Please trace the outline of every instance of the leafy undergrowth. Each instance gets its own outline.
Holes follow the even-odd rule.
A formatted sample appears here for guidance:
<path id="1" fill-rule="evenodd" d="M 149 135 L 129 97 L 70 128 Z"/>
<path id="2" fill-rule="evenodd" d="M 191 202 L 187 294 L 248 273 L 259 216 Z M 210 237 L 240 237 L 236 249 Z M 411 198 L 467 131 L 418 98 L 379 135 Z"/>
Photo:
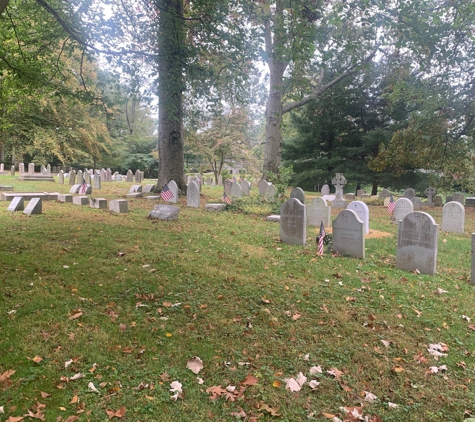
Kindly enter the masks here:
<path id="1" fill-rule="evenodd" d="M 465 235 L 440 232 L 438 274 L 432 277 L 395 269 L 396 230 L 383 206 L 370 207 L 372 231 L 366 240 L 366 260 L 358 260 L 325 253 L 323 257 L 316 256 L 315 238 L 318 229 L 309 227 L 307 247 L 282 244 L 279 240 L 279 224 L 266 222 L 257 200 L 248 200 L 251 205 L 235 212 L 211 213 L 187 207 L 185 198 L 179 198 L 180 214 L 178 221 L 165 222 L 145 219 L 155 202 L 143 198 L 129 201 L 129 214 L 116 215 L 108 211 L 44 201 L 42 215 L 32 216 L 7 212 L 8 203 L 0 203 L 1 236 L 0 367 L 0 420 L 91 421 L 197 421 L 264 420 L 367 421 L 461 421 L 475 413 L 474 376 L 475 330 L 474 289 L 470 284 L 470 233 L 475 230 L 475 212 L 467 207 Z M 111 183 L 102 188 L 100 197 L 124 197 L 130 185 Z M 219 200 L 222 190 L 204 187 L 202 203 Z M 441 209 L 426 210 L 440 223 Z M 54 190 L 68 192 L 68 186 L 55 185 Z"/>

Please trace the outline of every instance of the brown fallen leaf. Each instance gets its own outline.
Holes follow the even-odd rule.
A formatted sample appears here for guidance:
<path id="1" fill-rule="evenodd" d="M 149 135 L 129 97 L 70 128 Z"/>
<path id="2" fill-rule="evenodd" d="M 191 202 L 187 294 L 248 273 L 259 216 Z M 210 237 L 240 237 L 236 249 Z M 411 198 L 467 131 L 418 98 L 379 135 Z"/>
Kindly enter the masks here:
<path id="1" fill-rule="evenodd" d="M 264 411 L 268 412 L 271 416 L 274 416 L 277 417 L 281 415 L 278 413 L 278 409 L 279 408 L 275 409 L 269 406 L 265 403 L 263 402 L 259 402 L 258 406 L 258 410 L 260 411 Z"/>
<path id="2" fill-rule="evenodd" d="M 240 406 L 239 408 L 239 412 L 231 412 L 230 415 L 239 418 L 246 418 L 247 416 L 247 415 Z"/>
<path id="3" fill-rule="evenodd" d="M 24 420 L 24 418 L 22 417 L 17 417 L 11 416 L 5 421 L 8 422 L 18 422 Z"/>
<path id="4" fill-rule="evenodd" d="M 79 399 L 80 398 L 76 395 L 74 396 L 73 397 L 69 404 L 74 404 L 78 403 Z"/>
<path id="5" fill-rule="evenodd" d="M 40 363 L 43 359 L 43 358 L 39 356 L 36 356 L 31 360 L 36 363 Z"/>
<path id="6" fill-rule="evenodd" d="M 23 416 L 35 419 L 38 419 L 42 421 L 44 421 L 46 420 L 44 414 L 40 411 L 39 411 L 36 413 L 34 413 L 30 410 L 28 410 L 28 413 Z"/>
<path id="7" fill-rule="evenodd" d="M 43 399 L 48 397 L 52 395 L 42 391 L 40 393 L 42 398 L 43 398 Z"/>
<path id="8" fill-rule="evenodd" d="M 221 396 L 226 393 L 227 390 L 219 385 L 217 386 L 213 386 L 206 389 L 206 392 L 210 394 L 211 394 L 210 399 L 211 400 L 215 400 L 219 398 Z"/>
<path id="9" fill-rule="evenodd" d="M 240 383 L 243 385 L 254 385 L 258 383 L 258 379 L 253 375 L 252 374 L 248 374 L 245 380 Z"/>
<path id="10" fill-rule="evenodd" d="M 74 320 L 79 318 L 84 314 L 80 311 L 78 312 L 77 312 L 72 315 L 68 318 L 70 320 Z"/>
<path id="11" fill-rule="evenodd" d="M 193 373 L 198 374 L 203 368 L 204 367 L 203 362 L 198 356 L 195 356 L 190 359 L 187 362 L 186 368 L 191 370 Z"/>
<path id="12" fill-rule="evenodd" d="M 106 412 L 109 418 L 110 419 L 112 419 L 113 417 L 122 418 L 124 415 L 125 417 L 126 411 L 127 411 L 125 406 L 121 406 L 118 410 L 115 411 L 111 409 L 106 409 Z"/>
<path id="13" fill-rule="evenodd" d="M 74 415 L 70 416 L 66 419 L 66 421 L 64 422 L 74 422 L 78 420 L 79 418 L 78 416 Z"/>

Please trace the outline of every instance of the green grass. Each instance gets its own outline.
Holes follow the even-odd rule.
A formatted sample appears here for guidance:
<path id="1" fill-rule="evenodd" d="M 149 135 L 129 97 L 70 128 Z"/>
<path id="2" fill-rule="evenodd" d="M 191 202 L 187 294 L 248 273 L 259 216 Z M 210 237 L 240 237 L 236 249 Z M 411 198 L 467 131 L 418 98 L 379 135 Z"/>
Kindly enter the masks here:
<path id="1" fill-rule="evenodd" d="M 466 234 L 439 233 L 438 275 L 430 277 L 395 269 L 396 231 L 383 206 L 370 206 L 371 233 L 366 240 L 366 260 L 328 255 L 317 257 L 315 245 L 316 228 L 309 228 L 307 247 L 282 244 L 279 240 L 279 224 L 264 221 L 273 205 L 249 199 L 222 213 L 208 213 L 201 209 L 186 208 L 186 198 L 180 198 L 181 212 L 178 221 L 166 222 L 145 219 L 155 202 L 144 199 L 129 200 L 129 214 L 117 215 L 106 211 L 55 202 L 43 202 L 43 215 L 31 216 L 7 212 L 8 202 L 0 202 L 1 241 L 0 258 L 1 301 L 0 306 L 0 404 L 5 411 L 0 420 L 40 411 L 47 421 L 64 420 L 75 414 L 79 421 L 109 421 L 107 411 L 128 410 L 120 420 L 130 421 L 237 421 L 233 413 L 244 410 L 247 420 L 330 420 L 323 413 L 345 418 L 340 408 L 363 405 L 363 415 L 377 415 L 382 421 L 461 421 L 475 410 L 474 380 L 475 326 L 474 289 L 470 284 L 470 233 L 475 232 L 475 210 L 466 208 Z M 14 185 L 16 191 L 56 191 L 67 193 L 70 186 L 41 182 L 22 182 L 5 175 L 0 183 Z M 313 391 L 307 384 L 297 393 L 285 389 L 285 380 L 300 373 L 321 383 Z M 131 183 L 105 183 L 95 197 L 124 198 Z M 241 394 L 222 395 L 211 401 L 208 387 L 235 385 Z M 449 350 L 438 361 L 426 351 L 432 343 L 445 343 Z M 203 187 L 202 203 L 218 200 L 222 193 L 220 188 Z M 197 376 L 185 367 L 191 357 L 200 356 L 205 367 Z M 176 401 L 171 400 L 170 382 L 181 381 L 184 394 Z M 448 371 L 429 375 L 429 367 L 446 365 Z M 373 403 L 364 402 L 365 390 L 378 396 Z M 441 222 L 441 209 L 429 209 L 437 222 Z M 309 368 L 320 365 L 323 373 L 311 376 Z M 334 368 L 344 373 L 337 379 L 326 371 Z M 251 373 L 258 382 L 243 383 Z M 100 393 L 88 390 L 91 381 Z M 68 380 L 78 372 L 86 377 Z M 397 403 L 398 409 L 389 408 L 388 403 Z M 449 292 L 437 295 L 437 287 Z M 66 369 L 65 362 L 74 360 Z"/>

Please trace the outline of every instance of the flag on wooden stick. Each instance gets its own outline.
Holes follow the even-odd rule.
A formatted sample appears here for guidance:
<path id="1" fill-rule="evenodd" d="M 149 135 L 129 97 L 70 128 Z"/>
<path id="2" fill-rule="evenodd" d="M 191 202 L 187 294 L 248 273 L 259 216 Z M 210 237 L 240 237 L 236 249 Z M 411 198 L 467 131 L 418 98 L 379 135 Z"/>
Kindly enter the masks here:
<path id="1" fill-rule="evenodd" d="M 174 196 L 172 192 L 168 187 L 167 184 L 165 184 L 160 194 L 160 197 L 165 201 L 169 201 L 174 198 Z"/>
<path id="2" fill-rule="evenodd" d="M 317 243 L 317 251 L 318 255 L 323 255 L 324 251 L 324 239 L 326 235 L 326 233 L 324 227 L 323 221 L 321 221 L 320 230 Z"/>
<path id="3" fill-rule="evenodd" d="M 231 199 L 225 194 L 227 193 L 223 193 L 223 195 L 221 199 L 228 204 L 231 205 L 232 203 Z"/>

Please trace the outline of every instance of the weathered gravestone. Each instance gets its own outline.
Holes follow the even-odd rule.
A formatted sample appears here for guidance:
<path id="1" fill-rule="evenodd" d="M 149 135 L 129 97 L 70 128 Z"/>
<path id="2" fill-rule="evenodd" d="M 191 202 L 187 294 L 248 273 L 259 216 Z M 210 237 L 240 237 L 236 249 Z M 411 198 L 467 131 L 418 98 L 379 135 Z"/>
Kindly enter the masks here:
<path id="1" fill-rule="evenodd" d="M 140 192 L 141 194 L 143 187 L 142 189 L 142 185 L 132 185 L 129 190 L 129 193 L 136 193 Z"/>
<path id="2" fill-rule="evenodd" d="M 267 188 L 272 184 L 263 179 L 258 182 L 258 185 L 259 195 L 266 195 Z"/>
<path id="3" fill-rule="evenodd" d="M 444 205 L 442 212 L 442 220 L 441 229 L 444 231 L 458 233 L 464 233 L 465 209 L 463 205 L 456 201 L 452 201 Z"/>
<path id="4" fill-rule="evenodd" d="M 306 245 L 306 224 L 307 220 L 306 213 L 306 206 L 297 199 L 295 198 L 290 198 L 280 207 L 280 238 L 283 243 L 291 244 Z"/>
<path id="5" fill-rule="evenodd" d="M 299 187 L 296 187 L 292 189 L 292 190 L 289 197 L 298 199 L 302 204 L 305 204 L 305 194 L 303 190 Z"/>
<path id="6" fill-rule="evenodd" d="M 222 186 L 223 184 L 223 179 L 222 175 L 219 175 L 218 178 L 218 186 Z"/>
<path id="7" fill-rule="evenodd" d="M 24 163 L 19 163 L 19 173 L 21 174 L 25 173 L 25 168 Z"/>
<path id="8" fill-rule="evenodd" d="M 126 174 L 126 179 L 127 183 L 133 183 L 133 172 L 129 169 Z"/>
<path id="9" fill-rule="evenodd" d="M 90 198 L 89 202 L 89 206 L 92 208 L 101 209 L 107 209 L 107 200 L 104 198 Z"/>
<path id="10" fill-rule="evenodd" d="M 244 196 L 249 196 L 250 192 L 251 185 L 250 182 L 245 179 L 243 179 L 240 184 L 241 186 L 242 192 Z"/>
<path id="11" fill-rule="evenodd" d="M 148 218 L 151 219 L 170 220 L 177 220 L 180 210 L 178 207 L 170 205 L 156 205 L 152 211 L 148 214 Z"/>
<path id="12" fill-rule="evenodd" d="M 325 228 L 329 228 L 331 224 L 331 206 L 328 206 L 326 200 L 322 198 L 317 197 L 312 199 L 311 203 L 307 207 L 307 225 L 318 227 L 320 227 L 321 222 L 323 222 Z"/>
<path id="13" fill-rule="evenodd" d="M 173 195 L 173 198 L 172 198 L 168 201 L 165 202 L 176 203 L 178 202 L 178 187 L 175 181 L 174 180 L 170 180 L 167 185 Z"/>
<path id="14" fill-rule="evenodd" d="M 206 182 L 207 185 L 211 186 L 211 185 L 213 181 L 214 180 L 210 177 L 207 177 Z"/>
<path id="15" fill-rule="evenodd" d="M 321 189 L 321 196 L 328 195 L 330 195 L 330 189 L 328 185 L 326 184 L 324 184 Z"/>
<path id="16" fill-rule="evenodd" d="M 230 197 L 231 195 L 231 189 L 233 181 L 230 179 L 226 179 L 224 182 L 224 193 L 226 193 L 226 195 Z"/>
<path id="17" fill-rule="evenodd" d="M 101 179 L 102 177 L 100 172 L 98 171 L 97 171 L 94 177 L 94 189 L 101 189 Z"/>
<path id="18" fill-rule="evenodd" d="M 363 222 L 365 226 L 365 234 L 369 234 L 369 209 L 367 205 L 363 202 L 361 201 L 352 201 L 347 207 L 347 209 L 354 211 Z"/>
<path id="19" fill-rule="evenodd" d="M 362 197 L 363 194 L 366 194 L 366 191 L 364 190 L 357 190 L 356 196 L 358 197 Z"/>
<path id="20" fill-rule="evenodd" d="M 454 201 L 453 200 L 453 196 L 451 195 L 447 195 L 446 198 L 446 203 Z"/>
<path id="21" fill-rule="evenodd" d="M 69 185 L 73 186 L 74 184 L 75 186 L 76 180 L 76 172 L 73 170 L 71 170 L 69 174 Z"/>
<path id="22" fill-rule="evenodd" d="M 344 199 L 348 201 L 352 201 L 355 200 L 355 194 L 353 193 L 348 193 L 344 195 Z"/>
<path id="23" fill-rule="evenodd" d="M 7 209 L 7 210 L 12 212 L 19 211 L 23 211 L 24 209 L 24 198 L 22 197 L 14 197 Z"/>
<path id="24" fill-rule="evenodd" d="M 14 176 L 15 174 L 15 167 L 16 166 L 12 165 L 10 171 L 11 176 Z"/>
<path id="25" fill-rule="evenodd" d="M 226 205 L 228 204 L 218 203 L 209 203 L 205 205 L 205 211 L 212 212 L 219 212 L 227 210 L 226 209 Z"/>
<path id="26" fill-rule="evenodd" d="M 452 200 L 461 203 L 462 205 L 464 204 L 464 200 L 465 198 L 463 193 L 455 193 L 451 196 L 453 197 Z"/>
<path id="27" fill-rule="evenodd" d="M 189 207 L 200 208 L 200 191 L 198 186 L 195 181 L 191 181 L 188 185 L 187 190 L 187 206 Z"/>
<path id="28" fill-rule="evenodd" d="M 422 203 L 420 198 L 418 197 L 412 197 L 410 198 L 409 198 L 413 205 L 413 211 L 419 211 L 421 209 Z"/>
<path id="29" fill-rule="evenodd" d="M 69 193 L 71 194 L 75 194 L 79 193 L 80 187 L 81 189 L 81 184 L 75 184 L 70 188 Z"/>
<path id="30" fill-rule="evenodd" d="M 89 204 L 89 198 L 86 196 L 82 196 L 82 195 L 80 196 L 74 196 L 72 202 L 75 205 L 84 206 Z"/>
<path id="31" fill-rule="evenodd" d="M 135 173 L 135 179 L 134 177 L 135 183 L 141 183 L 142 181 L 142 175 L 140 170 L 138 168 Z"/>
<path id="32" fill-rule="evenodd" d="M 108 206 L 109 206 L 109 210 L 116 213 L 127 213 L 128 211 L 128 204 L 127 200 L 123 199 L 116 199 L 118 200 L 113 200 L 109 201 Z"/>
<path id="33" fill-rule="evenodd" d="M 278 193 L 278 191 L 275 185 L 270 184 L 267 188 L 266 192 L 265 193 L 265 198 L 269 201 L 273 202 L 277 201 Z"/>
<path id="34" fill-rule="evenodd" d="M 35 171 L 35 164 L 33 163 L 29 163 L 28 166 L 28 173 L 33 174 Z"/>
<path id="35" fill-rule="evenodd" d="M 415 190 L 412 188 L 407 188 L 404 192 L 403 197 L 408 199 L 412 198 L 416 196 L 415 194 Z"/>
<path id="36" fill-rule="evenodd" d="M 155 186 L 154 184 L 147 184 L 143 187 L 142 192 L 145 193 L 150 193 L 154 190 Z"/>
<path id="37" fill-rule="evenodd" d="M 442 196 L 440 195 L 435 195 L 433 198 L 434 206 L 442 206 Z"/>
<path id="38" fill-rule="evenodd" d="M 63 170 L 61 170 L 58 175 L 58 181 L 60 184 L 64 184 L 64 174 Z"/>
<path id="39" fill-rule="evenodd" d="M 74 197 L 70 194 L 59 194 L 58 197 L 58 201 L 64 203 L 72 203 L 72 198 Z"/>
<path id="40" fill-rule="evenodd" d="M 465 207 L 475 207 L 475 197 L 467 197 L 465 200 Z"/>
<path id="41" fill-rule="evenodd" d="M 405 216 L 414 211 L 413 206 L 413 204 L 409 199 L 405 198 L 399 198 L 396 202 L 393 214 L 395 218 L 394 223 L 396 224 L 405 217 Z"/>
<path id="42" fill-rule="evenodd" d="M 29 215 L 38 214 L 42 214 L 42 199 L 40 198 L 31 198 L 31 199 L 26 207 L 23 212 L 24 214 Z"/>
<path id="43" fill-rule="evenodd" d="M 433 199 L 433 197 L 437 194 L 437 190 L 433 187 L 428 187 L 425 191 L 425 193 L 428 199 L 428 205 L 430 206 L 434 206 Z"/>
<path id="44" fill-rule="evenodd" d="M 379 198 L 384 200 L 386 198 L 390 198 L 392 194 L 389 190 L 384 188 L 379 194 Z"/>
<path id="45" fill-rule="evenodd" d="M 333 250 L 341 254 L 356 258 L 365 258 L 365 246 L 364 223 L 354 211 L 346 209 L 340 212 L 332 223 L 332 234 Z"/>
<path id="46" fill-rule="evenodd" d="M 230 195 L 231 198 L 242 197 L 243 195 L 243 193 L 240 184 L 237 182 L 232 182 L 231 186 Z"/>
<path id="47" fill-rule="evenodd" d="M 436 271 L 438 244 L 438 226 L 430 215 L 424 212 L 413 212 L 406 215 L 399 224 L 396 258 L 396 267 L 400 269 L 412 272 L 416 270 L 424 274 L 434 275 Z"/>

